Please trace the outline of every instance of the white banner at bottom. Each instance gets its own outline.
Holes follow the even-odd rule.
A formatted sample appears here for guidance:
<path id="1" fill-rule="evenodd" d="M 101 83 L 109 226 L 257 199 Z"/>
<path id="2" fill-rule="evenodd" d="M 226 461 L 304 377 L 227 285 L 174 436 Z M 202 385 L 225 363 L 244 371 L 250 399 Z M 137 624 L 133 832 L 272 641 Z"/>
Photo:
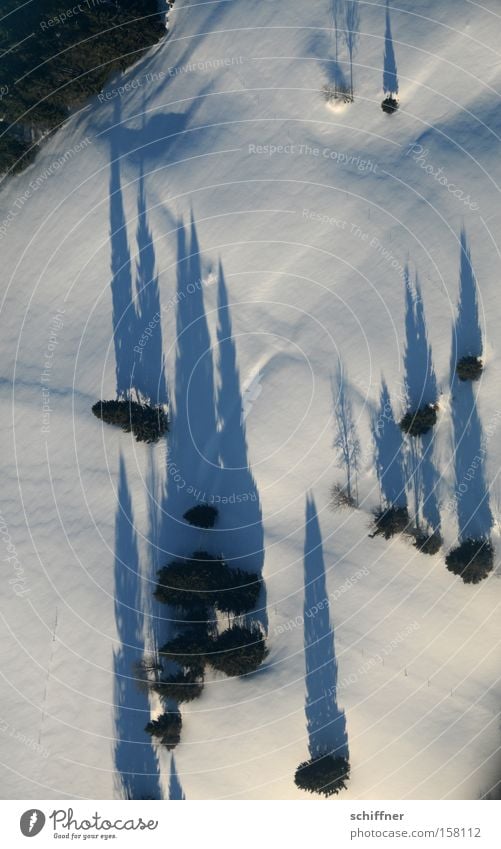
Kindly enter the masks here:
<path id="1" fill-rule="evenodd" d="M 501 842 L 499 827 L 499 803 L 491 801 L 373 801 L 363 802 L 277 801 L 250 802 L 187 801 L 182 804 L 154 801 L 1 801 L 3 846 L 10 847 L 26 846 L 41 847 L 74 844 L 149 847 L 176 847 L 187 843 L 207 849 L 215 849 L 230 841 L 241 849 L 267 849 L 277 842 L 291 849 L 320 846 L 336 849 L 374 847 L 389 849 L 424 846 L 457 849 L 499 849 Z"/>

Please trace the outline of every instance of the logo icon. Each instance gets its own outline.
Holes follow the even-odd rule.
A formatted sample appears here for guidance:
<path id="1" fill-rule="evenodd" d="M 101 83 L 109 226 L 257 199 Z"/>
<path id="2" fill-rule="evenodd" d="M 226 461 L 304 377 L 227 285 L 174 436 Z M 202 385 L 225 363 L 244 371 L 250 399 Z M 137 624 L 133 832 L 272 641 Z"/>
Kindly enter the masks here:
<path id="1" fill-rule="evenodd" d="M 29 809 L 23 813 L 20 819 L 20 830 L 25 837 L 33 837 L 39 834 L 44 827 L 46 818 L 43 812 L 38 809 Z"/>

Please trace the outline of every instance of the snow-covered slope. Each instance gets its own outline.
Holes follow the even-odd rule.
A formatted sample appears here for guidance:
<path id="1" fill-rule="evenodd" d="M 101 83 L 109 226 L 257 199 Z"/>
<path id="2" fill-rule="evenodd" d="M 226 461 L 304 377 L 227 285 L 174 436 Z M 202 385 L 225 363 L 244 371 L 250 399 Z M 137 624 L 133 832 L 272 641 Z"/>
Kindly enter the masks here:
<path id="1" fill-rule="evenodd" d="M 30 798 L 153 796 L 264 799 L 305 798 L 294 786 L 294 770 L 309 755 L 305 708 L 305 638 L 307 650 L 310 726 L 343 710 L 353 775 L 343 798 L 478 798 L 496 782 L 500 703 L 499 658 L 501 583 L 495 573 L 478 585 L 466 585 L 446 570 L 443 553 L 426 557 L 402 539 L 369 539 L 371 513 L 381 502 L 370 426 L 378 419 L 383 375 L 397 416 L 401 415 L 407 335 L 408 382 L 419 369 L 425 321 L 439 396 L 439 424 L 426 456 L 418 462 L 428 515 L 439 507 L 446 551 L 459 537 L 453 495 L 462 477 L 452 456 L 454 435 L 463 434 L 466 458 L 486 446 L 485 484 L 479 471 L 461 502 L 480 534 L 490 526 L 499 553 L 500 465 L 499 247 L 499 8 L 496 2 L 395 0 L 390 27 L 398 71 L 400 110 L 392 117 L 382 113 L 384 55 L 391 55 L 384 2 L 359 2 L 360 34 L 353 47 L 354 103 L 331 108 L 322 89 L 349 71 L 347 46 L 340 31 L 338 65 L 332 23 L 336 2 L 222 0 L 192 4 L 176 0 L 167 39 L 53 136 L 33 165 L 1 190 L 1 248 L 5 294 L 2 310 L 2 393 L 5 424 L 2 513 L 5 543 L 2 635 L 3 796 Z M 172 554 L 186 554 L 194 539 L 178 521 L 185 508 L 205 495 L 221 497 L 221 527 L 209 544 L 250 568 L 264 568 L 269 657 L 261 671 L 247 680 L 209 676 L 202 698 L 183 709 L 183 736 L 174 756 L 153 750 L 142 732 L 150 707 L 134 683 L 134 660 L 168 634 L 164 611 L 150 601 L 156 569 Z M 165 445 L 146 447 L 92 417 L 91 404 L 124 388 L 135 362 L 134 385 L 144 394 L 172 405 L 172 432 Z M 341 360 L 361 446 L 358 511 L 330 509 L 330 488 L 344 480 L 333 445 L 336 374 Z M 450 383 L 450 369 L 461 277 L 466 328 L 473 328 L 468 250 L 476 273 L 486 369 L 470 400 Z M 329 615 L 303 616 L 329 595 Z M 314 692 L 329 692 L 315 713 Z M 129 307 L 137 286 L 136 313 Z"/>

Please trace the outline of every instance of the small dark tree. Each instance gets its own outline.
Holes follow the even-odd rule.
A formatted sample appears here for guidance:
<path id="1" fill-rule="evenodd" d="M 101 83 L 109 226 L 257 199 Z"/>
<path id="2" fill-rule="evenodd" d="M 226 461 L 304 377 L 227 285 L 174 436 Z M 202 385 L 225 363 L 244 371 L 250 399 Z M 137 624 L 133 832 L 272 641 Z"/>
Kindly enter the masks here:
<path id="1" fill-rule="evenodd" d="M 462 357 L 457 364 L 456 370 L 458 377 L 461 381 L 475 381 L 479 379 L 483 371 L 483 365 L 482 361 L 479 357 L 471 356 Z"/>
<path id="2" fill-rule="evenodd" d="M 440 533 L 436 532 L 429 534 L 420 531 L 416 531 L 414 534 L 415 539 L 414 544 L 419 551 L 424 554 L 433 555 L 439 552 L 443 542 Z"/>
<path id="3" fill-rule="evenodd" d="M 176 663 L 181 667 L 189 671 L 193 675 L 197 677 L 203 675 L 207 653 L 210 647 L 209 639 L 202 629 L 192 629 L 188 633 L 179 635 L 162 646 L 159 651 L 161 658 L 167 661 L 171 661 Z"/>
<path id="4" fill-rule="evenodd" d="M 461 577 L 465 583 L 477 584 L 486 577 L 492 571 L 494 563 L 494 550 L 491 541 L 487 539 L 467 539 L 460 545 L 449 552 L 446 558 L 446 563 L 447 569 L 456 575 Z"/>
<path id="5" fill-rule="evenodd" d="M 346 758 L 328 754 L 300 764 L 295 773 L 295 783 L 298 788 L 307 792 L 320 794 L 327 797 L 337 794 L 342 790 L 346 789 L 350 770 L 349 763 Z"/>
<path id="6" fill-rule="evenodd" d="M 181 671 L 173 675 L 164 677 L 152 685 L 151 689 L 159 695 L 163 699 L 167 700 L 172 699 L 179 703 L 188 702 L 192 701 L 200 697 L 202 693 L 204 685 L 203 677 L 189 669 L 188 671 Z"/>
<path id="7" fill-rule="evenodd" d="M 221 613 L 226 613 L 239 616 L 253 609 L 257 604 L 262 585 L 262 578 L 256 573 L 248 573 L 240 569 L 228 569 L 227 580 L 227 586 L 217 593 L 216 606 Z"/>
<path id="8" fill-rule="evenodd" d="M 389 115 L 393 114 L 397 111 L 399 107 L 399 103 L 397 99 L 392 96 L 387 96 L 382 102 L 381 107 L 384 112 Z"/>
<path id="9" fill-rule="evenodd" d="M 158 571 L 159 581 L 154 594 L 159 601 L 176 606 L 188 608 L 195 604 L 215 605 L 217 598 L 217 591 L 228 586 L 228 565 L 218 556 L 213 556 L 205 552 L 195 552 L 192 558 L 184 560 L 174 561 Z"/>
<path id="10" fill-rule="evenodd" d="M 368 535 L 373 538 L 381 534 L 387 541 L 397 534 L 404 533 L 409 530 L 410 524 L 410 520 L 407 508 L 392 506 L 375 513 L 374 520 L 375 528 L 372 534 Z"/>
<path id="11" fill-rule="evenodd" d="M 191 525 L 206 529 L 213 528 L 215 524 L 218 514 L 218 510 L 215 508 L 205 503 L 202 503 L 188 510 L 182 517 Z"/>
<path id="12" fill-rule="evenodd" d="M 146 733 L 159 739 L 159 742 L 169 750 L 174 749 L 180 741 L 181 730 L 182 726 L 182 718 L 180 712 L 164 712 L 157 720 L 153 720 L 148 723 L 145 728 Z"/>
<path id="13" fill-rule="evenodd" d="M 114 400 L 112 401 L 98 401 L 92 408 L 93 415 L 109 424 L 120 426 L 125 433 L 133 432 L 137 442 L 154 443 L 168 431 L 168 419 L 162 407 L 153 407 L 128 400 Z"/>
<path id="14" fill-rule="evenodd" d="M 164 411 L 161 407 L 152 407 L 148 405 L 140 405 L 140 412 L 136 417 L 132 425 L 132 431 L 137 442 L 156 443 L 168 430 L 168 422 L 167 417 Z"/>
<path id="15" fill-rule="evenodd" d="M 211 650 L 206 659 L 213 668 L 224 673 L 229 677 L 246 675 L 256 671 L 268 655 L 268 650 L 265 644 L 265 640 L 261 631 L 258 627 L 245 627 L 234 625 L 211 641 Z"/>
<path id="16" fill-rule="evenodd" d="M 400 427 L 402 431 L 414 437 L 425 435 L 434 427 L 437 421 L 437 416 L 438 404 L 428 404 L 416 411 L 406 413 L 400 422 Z"/>

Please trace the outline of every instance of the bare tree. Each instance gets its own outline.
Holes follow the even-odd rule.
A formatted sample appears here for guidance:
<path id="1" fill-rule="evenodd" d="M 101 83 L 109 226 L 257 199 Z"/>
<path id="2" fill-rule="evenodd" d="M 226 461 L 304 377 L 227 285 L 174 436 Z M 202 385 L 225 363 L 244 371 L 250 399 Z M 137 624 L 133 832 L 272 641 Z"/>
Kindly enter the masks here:
<path id="1" fill-rule="evenodd" d="M 338 467 L 345 470 L 346 478 L 345 494 L 347 503 L 356 504 L 358 499 L 358 473 L 360 468 L 361 446 L 353 415 L 353 409 L 346 385 L 341 364 L 338 365 L 337 380 L 333 384 L 335 435 L 333 446 L 338 456 Z"/>

